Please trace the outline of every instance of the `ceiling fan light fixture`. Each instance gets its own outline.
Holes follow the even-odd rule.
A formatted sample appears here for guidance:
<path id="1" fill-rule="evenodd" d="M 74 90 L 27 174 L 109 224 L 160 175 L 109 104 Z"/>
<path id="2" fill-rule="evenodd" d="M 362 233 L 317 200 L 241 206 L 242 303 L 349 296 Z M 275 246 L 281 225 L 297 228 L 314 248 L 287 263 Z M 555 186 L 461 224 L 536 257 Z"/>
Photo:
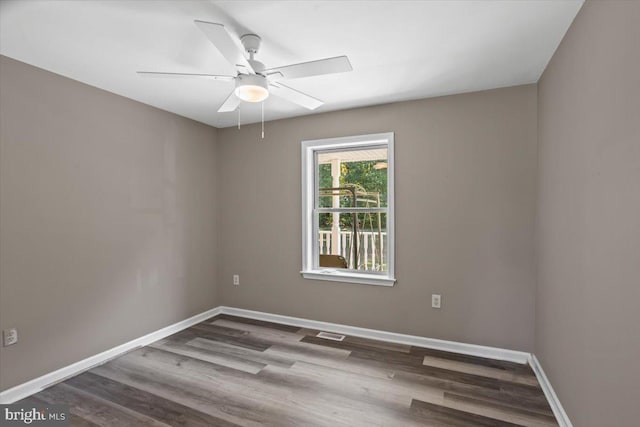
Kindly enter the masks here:
<path id="1" fill-rule="evenodd" d="M 239 75 L 236 80 L 235 95 L 243 101 L 255 103 L 263 101 L 269 97 L 268 85 L 265 77 L 257 74 L 251 74 L 249 75 Z"/>

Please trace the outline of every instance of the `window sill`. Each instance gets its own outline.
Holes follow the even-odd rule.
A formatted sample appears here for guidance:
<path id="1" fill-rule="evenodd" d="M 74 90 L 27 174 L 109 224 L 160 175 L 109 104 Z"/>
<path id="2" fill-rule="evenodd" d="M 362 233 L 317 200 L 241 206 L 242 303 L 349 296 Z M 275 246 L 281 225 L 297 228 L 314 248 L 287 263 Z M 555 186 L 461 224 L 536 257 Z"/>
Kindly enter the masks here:
<path id="1" fill-rule="evenodd" d="M 389 287 L 394 286 L 396 279 L 385 276 L 369 274 L 347 273 L 339 272 L 335 270 L 312 270 L 310 271 L 301 271 L 302 276 L 306 279 L 323 280 L 328 281 L 354 283 L 368 285 L 385 286 Z"/>

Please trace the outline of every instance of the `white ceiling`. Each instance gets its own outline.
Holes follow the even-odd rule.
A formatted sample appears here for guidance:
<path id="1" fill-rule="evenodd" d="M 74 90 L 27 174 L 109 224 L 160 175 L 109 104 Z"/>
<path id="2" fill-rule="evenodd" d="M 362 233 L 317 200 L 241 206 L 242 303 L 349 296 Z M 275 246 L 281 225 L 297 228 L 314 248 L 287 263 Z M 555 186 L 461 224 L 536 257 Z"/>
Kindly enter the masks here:
<path id="1" fill-rule="evenodd" d="M 236 73 L 192 22 L 196 19 L 222 23 L 234 34 L 257 33 L 264 40 L 257 58 L 271 67 L 342 55 L 348 55 L 354 69 L 351 73 L 320 76 L 288 81 L 288 85 L 325 101 L 325 105 L 312 112 L 272 96 L 265 102 L 265 119 L 269 120 L 348 108 L 495 88 L 536 82 L 582 4 L 582 0 L 484 1 L 226 1 L 98 0 L 72 1 L 1 0 L 0 5 L 0 53 L 7 56 L 150 105 L 218 127 L 232 126 L 237 123 L 237 113 L 216 113 L 217 109 L 233 89 L 233 83 L 193 79 L 143 79 L 135 74 L 135 70 L 227 74 Z M 244 103 L 242 107 L 242 121 L 247 123 L 260 121 L 260 106 Z"/>

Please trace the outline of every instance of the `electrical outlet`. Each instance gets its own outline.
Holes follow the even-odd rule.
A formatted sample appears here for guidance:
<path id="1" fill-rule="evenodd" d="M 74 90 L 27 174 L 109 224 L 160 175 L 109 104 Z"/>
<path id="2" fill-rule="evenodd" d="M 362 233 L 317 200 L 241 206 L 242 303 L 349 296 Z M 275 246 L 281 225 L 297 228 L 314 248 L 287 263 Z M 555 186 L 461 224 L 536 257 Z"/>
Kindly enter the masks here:
<path id="1" fill-rule="evenodd" d="M 14 328 L 10 329 L 3 330 L 3 345 L 6 347 L 17 343 L 18 339 L 18 334 L 17 329 Z"/>
<path id="2" fill-rule="evenodd" d="M 233 285 L 238 286 L 239 284 L 239 275 L 233 275 Z"/>
<path id="3" fill-rule="evenodd" d="M 439 294 L 432 294 L 432 308 L 440 309 L 441 307 L 441 295 Z"/>

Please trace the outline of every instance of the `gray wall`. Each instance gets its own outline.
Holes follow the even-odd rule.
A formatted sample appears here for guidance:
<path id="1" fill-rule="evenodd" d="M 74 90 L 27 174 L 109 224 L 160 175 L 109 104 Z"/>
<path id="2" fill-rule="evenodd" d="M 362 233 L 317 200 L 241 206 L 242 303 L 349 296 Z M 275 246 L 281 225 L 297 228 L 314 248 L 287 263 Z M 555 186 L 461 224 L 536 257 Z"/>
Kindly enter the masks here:
<path id="1" fill-rule="evenodd" d="M 0 56 L 0 328 L 18 327 L 20 343 L 0 350 L 0 389 L 5 389 L 220 304 L 434 337 L 532 351 L 534 335 L 534 267 L 533 249 L 536 155 L 536 87 L 527 86 L 338 112 L 266 123 L 267 138 L 260 141 L 258 126 L 217 130 Z M 303 280 L 300 276 L 300 140 L 388 131 L 396 132 L 397 285 L 392 288 Z M 431 292 L 443 293 L 443 309 L 429 309 Z M 241 275 L 241 286 L 231 286 L 232 273 Z"/>
<path id="2" fill-rule="evenodd" d="M 266 123 L 266 139 L 260 140 L 259 125 L 218 130 L 220 157 L 219 193 L 221 198 L 219 224 L 221 241 L 219 291 L 225 305 L 411 334 L 528 351 L 533 350 L 535 274 L 534 245 L 537 140 L 536 133 L 536 85 L 532 85 L 322 114 Z M 301 193 L 300 140 L 381 132 L 395 131 L 396 152 L 397 284 L 391 288 L 301 279 Z M 443 294 L 443 309 L 430 309 L 430 294 Z M 232 274 L 240 274 L 240 286 L 232 286 Z"/>
<path id="3" fill-rule="evenodd" d="M 0 57 L 0 328 L 18 327 L 21 339 L 17 345 L 0 349 L 0 390 L 8 388 L 216 306 L 216 186 L 217 150 L 215 129 L 85 85 L 4 57 Z"/>
<path id="4" fill-rule="evenodd" d="M 640 218 L 640 2 L 586 2 L 539 82 L 539 185 L 538 234 L 539 282 L 537 292 L 536 335 L 536 354 L 574 424 L 581 427 L 638 426 L 640 417 Z"/>
<path id="5" fill-rule="evenodd" d="M 631 427 L 640 419 L 640 364 L 636 363 L 640 352 L 640 116 L 640 2 L 588 2 L 578 15 L 539 84 L 267 122 L 265 140 L 259 139 L 259 127 L 214 129 L 0 56 L 0 328 L 19 327 L 20 344 L 0 350 L 0 390 L 8 388 L 220 304 L 432 337 L 530 351 L 534 349 L 575 425 Z M 387 131 L 396 133 L 397 285 L 391 288 L 304 280 L 300 276 L 300 140 Z M 537 208 L 538 283 L 535 287 L 534 216 Z M 430 293 L 443 294 L 443 309 L 429 309 Z M 240 274 L 241 286 L 231 286 L 231 274 Z"/>

